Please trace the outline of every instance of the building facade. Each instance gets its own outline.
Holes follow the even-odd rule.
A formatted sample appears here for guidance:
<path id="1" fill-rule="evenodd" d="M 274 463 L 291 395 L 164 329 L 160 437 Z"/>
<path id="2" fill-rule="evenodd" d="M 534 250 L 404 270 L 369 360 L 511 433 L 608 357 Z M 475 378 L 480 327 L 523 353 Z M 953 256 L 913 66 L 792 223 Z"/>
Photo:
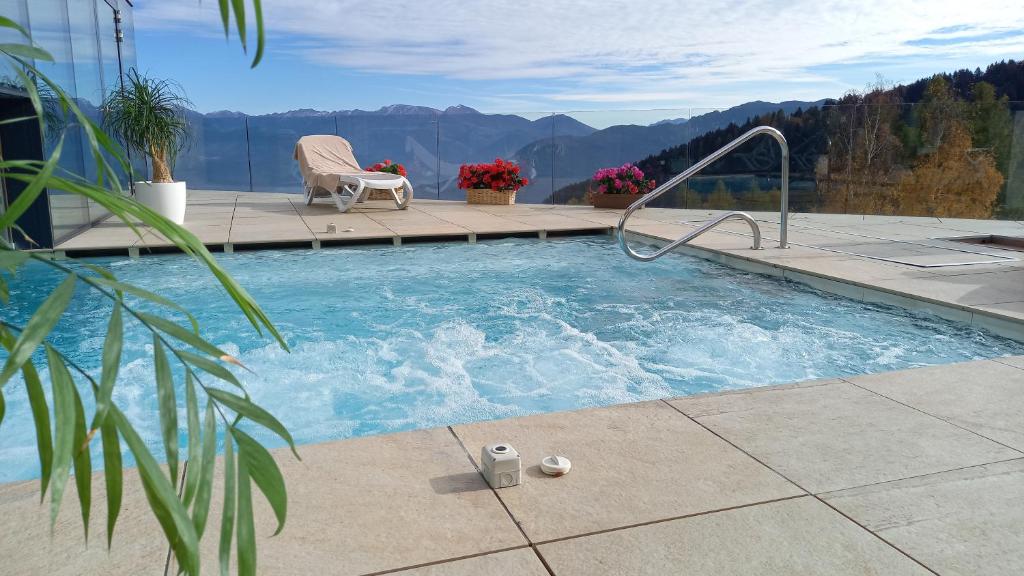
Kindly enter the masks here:
<path id="1" fill-rule="evenodd" d="M 101 121 L 101 102 L 112 91 L 121 89 L 123 75 L 135 65 L 134 31 L 131 2 L 127 0 L 0 0 L 0 14 L 27 29 L 33 42 L 53 55 L 53 62 L 38 61 L 33 64 L 72 97 L 83 111 L 97 122 Z M 49 155 L 62 133 L 65 137 L 59 166 L 69 172 L 91 178 L 97 176 L 90 148 L 80 127 L 66 120 L 51 123 L 50 134 L 40 134 L 36 124 L 28 122 L 6 125 L 0 132 L 0 150 L 6 158 L 43 158 Z M 104 210 L 79 196 L 49 190 L 18 223 L 38 247 L 50 247 L 107 216 Z M 12 69 L 0 68 L 0 117 L 11 118 L 32 114 L 31 104 Z M 14 199 L 24 186 L 7 179 L 4 183 L 4 206 Z M 0 42 L 24 42 L 16 31 L 0 28 Z M 13 238 L 20 244 L 25 245 L 24 239 Z"/>

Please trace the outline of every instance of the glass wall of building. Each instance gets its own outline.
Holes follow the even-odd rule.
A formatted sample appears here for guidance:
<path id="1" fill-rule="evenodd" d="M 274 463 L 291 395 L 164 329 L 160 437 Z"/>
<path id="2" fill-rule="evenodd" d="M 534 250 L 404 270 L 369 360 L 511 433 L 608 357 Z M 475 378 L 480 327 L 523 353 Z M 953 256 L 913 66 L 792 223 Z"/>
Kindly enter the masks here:
<path id="1" fill-rule="evenodd" d="M 33 42 L 53 55 L 53 62 L 38 61 L 33 63 L 42 73 L 59 84 L 87 115 L 97 122 L 101 121 L 101 105 L 106 95 L 121 88 L 122 73 L 134 65 L 133 34 L 124 28 L 124 22 L 130 23 L 131 3 L 126 0 L 0 0 L 0 14 L 17 22 L 28 30 Z M 51 94 L 41 86 L 42 99 L 52 106 L 47 133 L 42 135 L 39 156 L 49 155 L 63 136 L 60 166 L 65 170 L 90 178 L 96 178 L 96 171 L 84 133 L 73 117 L 65 117 Z M 107 215 L 103 210 L 78 196 L 52 191 L 42 200 L 48 222 L 34 226 L 33 240 L 43 245 L 57 243 Z M 7 109 L 19 108 L 18 98 L 26 98 L 12 70 L 0 70 L 0 80 Z M 3 30 L 3 41 L 23 41 L 15 31 Z M 8 149 L 17 144 L 0 141 Z M 5 200 L 12 200 L 8 189 Z"/>

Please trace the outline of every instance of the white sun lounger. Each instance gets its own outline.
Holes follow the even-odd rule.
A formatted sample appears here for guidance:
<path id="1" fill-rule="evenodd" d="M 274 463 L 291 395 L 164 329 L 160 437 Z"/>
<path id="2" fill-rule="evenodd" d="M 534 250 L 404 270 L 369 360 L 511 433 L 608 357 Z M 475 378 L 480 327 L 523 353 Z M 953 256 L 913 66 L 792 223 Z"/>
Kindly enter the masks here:
<path id="1" fill-rule="evenodd" d="M 306 205 L 310 205 L 318 197 L 332 197 L 339 211 L 346 212 L 357 202 L 362 202 L 371 190 L 383 190 L 389 192 L 398 209 L 406 209 L 413 196 L 413 187 L 406 177 L 385 173 L 364 171 L 354 157 L 351 144 L 342 137 L 331 135 L 312 135 L 300 138 L 296 145 L 294 157 L 298 162 L 302 177 Z"/>

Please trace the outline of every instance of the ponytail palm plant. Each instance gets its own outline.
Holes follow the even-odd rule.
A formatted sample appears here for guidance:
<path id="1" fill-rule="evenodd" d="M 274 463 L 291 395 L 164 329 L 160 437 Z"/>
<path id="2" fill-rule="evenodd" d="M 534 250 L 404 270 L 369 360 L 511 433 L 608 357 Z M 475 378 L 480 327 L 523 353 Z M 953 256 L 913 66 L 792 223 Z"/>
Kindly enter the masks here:
<path id="1" fill-rule="evenodd" d="M 171 170 L 176 156 L 189 139 L 189 127 L 184 113 L 191 104 L 178 85 L 168 81 L 141 76 L 134 68 L 126 74 L 126 83 L 122 90 L 113 91 L 104 102 L 104 126 L 109 131 L 120 136 L 128 149 L 140 152 L 151 160 L 153 183 L 173 183 Z"/>

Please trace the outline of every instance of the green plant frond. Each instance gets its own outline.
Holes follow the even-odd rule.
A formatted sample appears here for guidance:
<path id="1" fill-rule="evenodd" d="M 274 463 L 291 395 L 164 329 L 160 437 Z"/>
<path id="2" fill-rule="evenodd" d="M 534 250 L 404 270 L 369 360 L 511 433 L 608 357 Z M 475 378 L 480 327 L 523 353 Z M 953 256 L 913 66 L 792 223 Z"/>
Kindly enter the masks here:
<path id="1" fill-rule="evenodd" d="M 225 495 L 221 516 L 219 567 L 226 569 L 235 531 L 239 573 L 255 573 L 256 559 L 251 484 L 265 496 L 277 520 L 278 532 L 284 526 L 287 506 L 283 476 L 264 446 L 234 427 L 243 418 L 269 429 L 295 449 L 290 433 L 270 413 L 253 403 L 237 378 L 223 363 L 242 364 L 202 337 L 195 318 L 188 311 L 158 295 L 119 281 L 110 272 L 95 266 L 67 266 L 37 253 L 16 251 L 7 241 L 0 240 L 0 269 L 11 274 L 29 259 L 48 265 L 66 276 L 20 328 L 0 318 L 0 345 L 8 354 L 0 369 L 0 387 L 20 372 L 34 422 L 41 475 L 41 500 L 49 492 L 51 525 L 55 520 L 73 470 L 87 539 L 93 488 L 91 442 L 97 432 L 101 438 L 106 494 L 106 535 L 109 548 L 122 504 L 123 481 L 122 450 L 132 452 L 146 498 L 183 573 L 199 574 L 199 543 L 209 516 L 216 460 L 217 416 L 225 425 Z M 288 345 L 255 301 L 217 262 L 195 235 L 123 194 L 118 173 L 132 174 L 123 147 L 170 161 L 190 142 L 186 110 L 192 105 L 176 83 L 146 78 L 133 69 L 125 79 L 126 89 L 111 95 L 103 104 L 104 126 L 123 137 L 124 147 L 84 113 L 62 88 L 34 66 L 34 61 L 53 61 L 51 54 L 33 44 L 26 30 L 9 18 L 0 16 L 0 28 L 15 30 L 26 38 L 22 43 L 0 44 L 0 60 L 8 60 L 36 115 L 2 121 L 10 123 L 35 120 L 55 151 L 44 161 L 0 159 L 3 176 L 29 185 L 0 218 L 0 230 L 21 231 L 16 220 L 30 201 L 49 191 L 59 190 L 94 201 L 137 232 L 148 226 L 207 267 L 257 331 L 267 330 L 285 351 Z M 137 321 L 152 333 L 158 362 L 153 384 L 158 390 L 167 468 L 162 467 L 114 400 L 126 321 Z M 99 292 L 114 303 L 102 353 L 102 372 L 95 377 L 62 353 L 49 337 L 73 297 L 76 285 Z M 62 145 L 72 130 L 79 131 L 91 154 L 97 175 L 94 181 L 59 167 Z M 188 451 L 185 485 L 177 492 L 178 469 L 175 380 L 178 367 L 184 369 Z M 246 40 L 245 0 L 219 0 L 226 33 L 232 9 L 244 49 Z M 188 324 L 133 309 L 125 297 L 139 298 L 185 316 Z M 255 51 L 252 66 L 262 59 L 264 36 L 261 0 L 252 0 Z M 33 356 L 42 348 L 50 374 L 51 391 L 44 390 Z M 199 377 L 237 386 L 242 395 L 208 387 Z M 87 415 L 84 394 L 91 389 L 96 411 Z M 197 393 L 200 389 L 207 397 L 206 409 L 200 421 Z M 0 419 L 22 415 L 4 412 L 4 396 L 0 395 Z M 6 280 L 0 277 L 0 301 L 8 294 Z"/>

